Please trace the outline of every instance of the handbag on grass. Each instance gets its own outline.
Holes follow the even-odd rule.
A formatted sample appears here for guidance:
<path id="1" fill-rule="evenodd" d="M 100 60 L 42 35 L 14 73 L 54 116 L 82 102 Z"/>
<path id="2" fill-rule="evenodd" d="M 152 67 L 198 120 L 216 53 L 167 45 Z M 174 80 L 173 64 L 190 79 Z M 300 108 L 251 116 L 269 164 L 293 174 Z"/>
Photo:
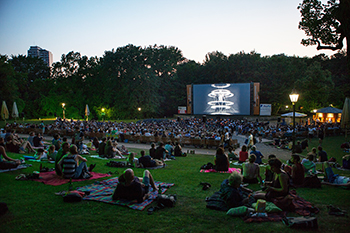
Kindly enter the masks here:
<path id="1" fill-rule="evenodd" d="M 313 229 L 317 229 L 318 227 L 317 218 L 315 217 L 286 217 L 282 219 L 282 220 L 284 224 L 291 228 L 302 228 Z"/>

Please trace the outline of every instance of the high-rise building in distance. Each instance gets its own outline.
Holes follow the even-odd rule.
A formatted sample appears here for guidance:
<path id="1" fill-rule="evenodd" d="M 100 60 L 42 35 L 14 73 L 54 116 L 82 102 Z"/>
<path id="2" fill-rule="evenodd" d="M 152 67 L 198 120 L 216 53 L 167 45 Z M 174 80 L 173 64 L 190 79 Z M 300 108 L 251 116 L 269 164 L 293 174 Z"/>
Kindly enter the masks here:
<path id="1" fill-rule="evenodd" d="M 51 66 L 53 62 L 53 55 L 50 51 L 40 48 L 42 47 L 36 46 L 31 46 L 29 50 L 28 51 L 28 56 L 34 57 L 38 57 L 43 59 L 44 63 L 48 65 L 46 66 Z"/>

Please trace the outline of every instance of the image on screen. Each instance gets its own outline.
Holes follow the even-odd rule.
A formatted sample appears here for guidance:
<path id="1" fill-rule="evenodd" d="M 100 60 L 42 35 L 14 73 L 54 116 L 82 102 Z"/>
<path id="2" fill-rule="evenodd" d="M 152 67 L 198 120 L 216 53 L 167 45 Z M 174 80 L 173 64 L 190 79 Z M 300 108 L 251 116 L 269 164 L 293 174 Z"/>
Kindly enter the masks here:
<path id="1" fill-rule="evenodd" d="M 250 115 L 250 83 L 241 83 L 239 84 L 203 84 L 193 85 L 193 113 L 196 114 L 219 115 Z"/>

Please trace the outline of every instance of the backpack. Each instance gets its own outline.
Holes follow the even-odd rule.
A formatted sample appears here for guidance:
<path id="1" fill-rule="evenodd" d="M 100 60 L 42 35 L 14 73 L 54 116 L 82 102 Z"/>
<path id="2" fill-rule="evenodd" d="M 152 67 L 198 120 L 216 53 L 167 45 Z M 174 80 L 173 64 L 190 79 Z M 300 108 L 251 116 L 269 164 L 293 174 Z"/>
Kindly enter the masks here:
<path id="1" fill-rule="evenodd" d="M 209 162 L 210 163 L 208 163 L 204 165 L 199 169 L 202 169 L 206 170 L 213 169 L 214 168 L 214 164 L 213 164 Z"/>

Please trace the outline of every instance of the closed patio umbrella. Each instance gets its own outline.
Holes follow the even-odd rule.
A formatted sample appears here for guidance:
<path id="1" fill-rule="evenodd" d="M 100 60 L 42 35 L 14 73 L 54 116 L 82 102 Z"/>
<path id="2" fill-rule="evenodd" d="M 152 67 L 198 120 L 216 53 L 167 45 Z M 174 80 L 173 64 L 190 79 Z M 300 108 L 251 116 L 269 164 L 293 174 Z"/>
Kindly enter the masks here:
<path id="1" fill-rule="evenodd" d="M 13 105 L 12 112 L 12 116 L 11 114 L 12 118 L 18 118 L 19 116 L 19 114 L 16 102 L 14 102 Z"/>
<path id="2" fill-rule="evenodd" d="M 88 117 L 90 114 L 89 108 L 87 104 L 86 105 L 85 112 L 85 116 L 87 116 L 87 119 L 88 121 Z"/>
<path id="3" fill-rule="evenodd" d="M 1 111 L 1 116 L 3 120 L 5 120 L 6 123 L 6 119 L 10 118 L 9 117 L 9 112 L 5 101 L 3 101 Z"/>
<path id="4" fill-rule="evenodd" d="M 347 131 L 350 127 L 350 98 L 346 98 L 344 103 L 341 118 L 341 128 L 345 129 L 345 134 L 347 138 Z"/>

